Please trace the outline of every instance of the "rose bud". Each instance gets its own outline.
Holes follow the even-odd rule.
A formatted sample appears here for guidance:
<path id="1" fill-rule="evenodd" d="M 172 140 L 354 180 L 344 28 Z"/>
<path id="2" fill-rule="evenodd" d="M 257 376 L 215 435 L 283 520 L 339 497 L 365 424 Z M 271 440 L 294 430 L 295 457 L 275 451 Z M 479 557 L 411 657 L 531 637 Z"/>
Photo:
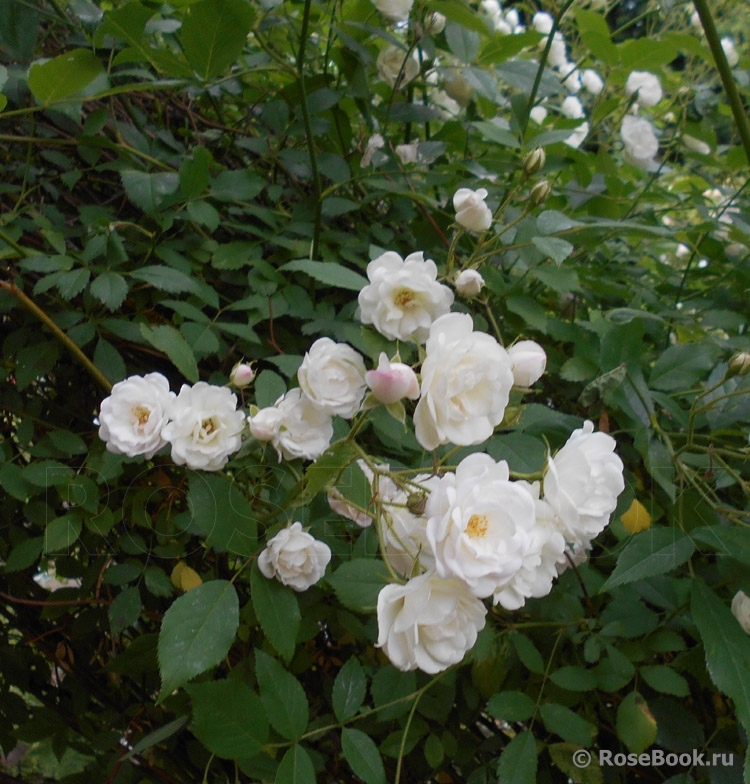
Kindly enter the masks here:
<path id="1" fill-rule="evenodd" d="M 396 402 L 404 398 L 415 399 L 419 397 L 420 393 L 419 383 L 416 374 L 412 368 L 405 364 L 399 362 L 391 363 L 384 351 L 379 357 L 379 363 L 377 369 L 365 372 L 365 381 L 377 400 L 388 405 Z"/>
<path id="2" fill-rule="evenodd" d="M 512 364 L 512 371 L 515 385 L 523 387 L 529 387 L 541 377 L 545 370 L 547 358 L 544 350 L 536 341 L 524 340 L 513 345 L 507 350 Z"/>

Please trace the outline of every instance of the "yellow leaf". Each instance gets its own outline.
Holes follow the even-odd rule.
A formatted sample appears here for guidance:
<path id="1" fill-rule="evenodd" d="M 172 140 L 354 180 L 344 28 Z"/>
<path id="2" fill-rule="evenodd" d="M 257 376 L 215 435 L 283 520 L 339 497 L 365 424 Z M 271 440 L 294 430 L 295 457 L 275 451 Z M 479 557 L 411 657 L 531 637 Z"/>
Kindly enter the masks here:
<path id="1" fill-rule="evenodd" d="M 623 514 L 621 518 L 623 525 L 628 532 L 633 533 L 637 533 L 650 528 L 652 520 L 650 514 L 642 503 L 635 498 L 629 509 Z"/>
<path id="2" fill-rule="evenodd" d="M 186 592 L 201 585 L 202 580 L 199 574 L 194 570 L 183 562 L 178 562 L 172 571 L 171 576 L 171 583 L 179 590 Z"/>

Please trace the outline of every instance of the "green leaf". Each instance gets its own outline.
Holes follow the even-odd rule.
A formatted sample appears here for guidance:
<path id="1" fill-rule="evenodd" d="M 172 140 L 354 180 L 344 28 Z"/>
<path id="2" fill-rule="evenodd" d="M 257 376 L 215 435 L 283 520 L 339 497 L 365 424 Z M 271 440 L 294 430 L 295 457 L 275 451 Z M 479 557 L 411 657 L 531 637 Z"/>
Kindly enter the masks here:
<path id="1" fill-rule="evenodd" d="M 97 276 L 91 284 L 90 289 L 91 294 L 104 304 L 111 311 L 117 310 L 124 301 L 127 296 L 128 290 L 128 285 L 124 278 L 118 273 L 108 271 Z"/>
<path id="2" fill-rule="evenodd" d="M 689 560 L 695 549 L 695 544 L 689 536 L 679 535 L 676 529 L 656 527 L 646 531 L 635 534 L 619 555 L 616 567 L 600 591 L 612 590 L 612 588 L 657 575 L 666 574 Z"/>
<path id="3" fill-rule="evenodd" d="M 235 555 L 249 556 L 257 551 L 257 524 L 252 507 L 238 485 L 242 475 L 231 480 L 223 475 L 197 472 L 190 475 L 188 501 L 192 513 L 193 523 L 205 535 L 205 546 L 227 551 Z"/>
<path id="4" fill-rule="evenodd" d="M 505 62 L 526 48 L 535 46 L 542 40 L 543 36 L 535 31 L 528 31 L 524 33 L 511 35 L 493 35 L 490 39 L 481 49 L 474 62 L 480 66 L 490 66 Z"/>
<path id="5" fill-rule="evenodd" d="M 150 265 L 141 267 L 133 271 L 131 275 L 134 279 L 146 282 L 158 289 L 170 293 L 180 293 L 187 292 L 195 294 L 201 294 L 201 288 L 195 280 L 182 271 L 163 265 Z"/>
<path id="6" fill-rule="evenodd" d="M 120 174 L 123 186 L 130 201 L 149 215 L 156 215 L 160 209 L 179 188 L 179 177 L 177 173 L 169 172 L 150 173 L 133 170 L 122 170 Z"/>
<path id="7" fill-rule="evenodd" d="M 545 704 L 540 707 L 542 719 L 547 729 L 558 735 L 565 741 L 586 747 L 591 744 L 597 732 L 596 727 L 576 714 L 568 708 L 558 704 Z"/>
<path id="8" fill-rule="evenodd" d="M 343 723 L 354 717 L 364 702 L 366 691 L 366 677 L 363 669 L 358 659 L 353 655 L 344 665 L 338 673 L 334 682 L 332 697 L 332 703 L 335 715 L 338 721 Z"/>
<path id="9" fill-rule="evenodd" d="M 516 136 L 509 130 L 492 121 L 479 121 L 474 123 L 474 126 L 485 139 L 499 144 L 504 147 L 515 148 L 521 147 Z"/>
<path id="10" fill-rule="evenodd" d="M 511 637 L 511 642 L 519 658 L 526 668 L 534 673 L 541 674 L 544 672 L 544 662 L 540 653 L 532 641 L 526 636 L 519 632 L 512 632 Z"/>
<path id="11" fill-rule="evenodd" d="M 704 646 L 708 672 L 712 680 L 721 691 L 733 700 L 738 717 L 747 731 L 750 727 L 750 638 L 736 620 L 731 612 L 709 587 L 701 579 L 693 578 L 692 586 L 691 612 Z"/>
<path id="12" fill-rule="evenodd" d="M 45 538 L 40 536 L 27 539 L 14 547 L 8 556 L 3 568 L 5 573 L 24 570 L 37 563 L 43 551 L 45 542 Z M 2 481 L 0 477 L 0 485 Z"/>
<path id="13" fill-rule="evenodd" d="M 721 556 L 730 557 L 745 565 L 750 567 L 750 544 L 745 527 L 712 526 L 691 531 L 691 535 L 693 539 L 712 548 Z"/>
<path id="14" fill-rule="evenodd" d="M 314 767 L 310 757 L 303 747 L 298 744 L 294 744 L 287 751 L 278 767 L 275 779 L 273 784 L 315 784 L 316 782 Z"/>
<path id="15" fill-rule="evenodd" d="M 541 237 L 537 236 L 532 238 L 532 243 L 546 256 L 554 261 L 558 266 L 572 253 L 574 248 L 572 244 L 562 239 L 553 237 Z"/>
<path id="16" fill-rule="evenodd" d="M 247 36 L 253 24 L 253 12 L 250 5 L 243 0 L 203 0 L 190 7 L 179 34 L 180 41 L 186 57 L 201 79 L 206 81 L 224 73 L 240 56 L 247 41 Z"/>
<path id="17" fill-rule="evenodd" d="M 530 697 L 524 693 L 516 691 L 505 691 L 492 696 L 487 705 L 487 710 L 493 717 L 507 722 L 524 721 L 528 719 L 533 715 L 535 708 L 535 701 Z"/>
<path id="18" fill-rule="evenodd" d="M 82 521 L 78 515 L 71 513 L 51 521 L 45 528 L 44 543 L 44 553 L 50 555 L 62 555 L 69 554 L 71 546 L 79 539 L 82 529 Z"/>
<path id="19" fill-rule="evenodd" d="M 57 341 L 46 341 L 25 347 L 17 352 L 15 370 L 16 386 L 19 391 L 26 389 L 32 382 L 44 376 L 51 371 L 57 362 L 60 354 L 60 349 Z"/>
<path id="20" fill-rule="evenodd" d="M 379 709 L 377 714 L 378 720 L 385 721 L 393 719 L 408 712 L 416 696 L 416 677 L 414 671 L 402 672 L 389 665 L 387 665 L 376 671 L 371 684 L 371 692 L 375 705 Z M 389 705 L 400 698 L 404 698 L 402 702 Z M 413 699 L 407 699 L 410 695 Z"/>
<path id="21" fill-rule="evenodd" d="M 305 733 L 309 719 L 309 706 L 304 690 L 298 680 L 274 659 L 260 650 L 256 650 L 256 671 L 260 692 L 260 696 L 272 726 L 284 737 L 290 740 L 297 740 Z"/>
<path id="22" fill-rule="evenodd" d="M 178 330 L 168 325 L 160 325 L 150 329 L 146 324 L 140 323 L 141 334 L 152 346 L 166 355 L 186 379 L 194 383 L 199 380 L 199 376 L 197 364 L 193 351 Z"/>
<path id="23" fill-rule="evenodd" d="M 679 697 L 687 697 L 690 693 L 689 685 L 686 679 L 669 666 L 663 665 L 644 665 L 639 668 L 639 673 L 650 687 L 657 691 Z"/>
<path id="24" fill-rule="evenodd" d="M 39 28 L 39 9 L 31 4 L 20 3 L 16 0 L 0 0 L 0 46 L 5 49 L 10 59 L 24 63 L 28 62 L 33 56 Z"/>
<path id="25" fill-rule="evenodd" d="M 108 609 L 108 613 L 112 634 L 117 635 L 129 626 L 135 625 L 140 617 L 142 606 L 139 588 L 131 586 L 124 589 L 117 595 Z"/>
<path id="26" fill-rule="evenodd" d="M 620 61 L 627 66 L 628 70 L 649 70 L 656 69 L 673 61 L 678 53 L 674 47 L 664 41 L 651 37 L 632 38 L 617 45 Z"/>
<path id="27" fill-rule="evenodd" d="M 198 146 L 193 150 L 192 158 L 184 158 L 179 169 L 180 190 L 186 198 L 191 199 L 199 197 L 207 188 L 210 177 L 209 164 L 212 156 L 206 147 Z"/>
<path id="28" fill-rule="evenodd" d="M 289 262 L 280 267 L 281 272 L 291 272 L 296 271 L 305 273 L 314 279 L 326 285 L 359 292 L 364 286 L 368 285 L 368 280 L 360 274 L 340 264 L 333 262 L 324 262 L 302 259 Z"/>
<path id="29" fill-rule="evenodd" d="M 94 364 L 106 377 L 113 384 L 125 377 L 127 373 L 124 361 L 115 347 L 108 341 L 102 338 L 97 343 L 94 353 Z"/>
<path id="30" fill-rule="evenodd" d="M 217 200 L 226 202 L 251 201 L 261 192 L 266 185 L 265 181 L 248 170 L 224 171 L 216 177 L 211 184 L 210 195 Z"/>
<path id="31" fill-rule="evenodd" d="M 476 31 L 468 29 L 462 25 L 454 23 L 449 21 L 445 28 L 445 37 L 450 50 L 461 63 L 470 64 L 478 53 L 481 41 L 481 34 Z"/>
<path id="32" fill-rule="evenodd" d="M 710 344 L 689 343 L 670 346 L 661 354 L 654 365 L 649 380 L 649 384 L 652 388 L 667 391 L 688 390 L 707 375 L 716 363 L 721 353 L 721 349 L 717 346 Z"/>
<path id="33" fill-rule="evenodd" d="M 360 209 L 361 203 L 348 199 L 340 197 L 327 197 L 322 204 L 321 212 L 324 217 L 334 217 L 349 213 Z"/>
<path id="34" fill-rule="evenodd" d="M 527 730 L 516 735 L 504 749 L 500 757 L 497 767 L 498 782 L 513 782 L 513 784 L 533 784 L 535 780 L 537 767 L 537 755 L 535 738 L 532 732 Z"/>
<path id="35" fill-rule="evenodd" d="M 376 609 L 378 595 L 381 589 L 390 582 L 390 576 L 385 565 L 380 559 L 372 558 L 355 558 L 342 564 L 326 579 L 334 589 L 339 601 L 348 608 L 362 612 L 372 612 Z"/>
<path id="36" fill-rule="evenodd" d="M 147 750 L 171 737 L 184 727 L 188 722 L 189 716 L 181 716 L 139 739 L 130 749 L 124 759 L 130 759 L 134 756 L 143 754 Z"/>
<path id="37" fill-rule="evenodd" d="M 359 458 L 361 454 L 359 447 L 352 441 L 347 439 L 336 443 L 328 449 L 307 469 L 304 479 L 304 497 L 311 499 L 325 488 L 336 483 L 346 467 Z"/>
<path id="38" fill-rule="evenodd" d="M 286 384 L 281 376 L 273 371 L 269 370 L 264 370 L 255 378 L 255 397 L 257 405 L 262 408 L 273 406 L 279 398 L 285 394 L 286 390 Z"/>
<path id="39" fill-rule="evenodd" d="M 564 666 L 550 674 L 550 680 L 558 686 L 571 691 L 586 691 L 596 688 L 596 679 L 591 671 L 579 666 Z"/>
<path id="40" fill-rule="evenodd" d="M 241 759 L 251 757 L 259 753 L 268 740 L 269 724 L 261 701 L 248 685 L 236 678 L 192 684 L 186 687 L 193 703 L 193 722 L 190 729 L 211 753 L 226 759 Z"/>
<path id="41" fill-rule="evenodd" d="M 457 23 L 469 30 L 472 30 L 485 36 L 489 36 L 489 30 L 486 22 L 471 8 L 467 6 L 463 0 L 430 0 L 428 6 L 430 10 L 442 13 L 447 19 Z"/>
<path id="42" fill-rule="evenodd" d="M 486 445 L 486 451 L 497 461 L 504 460 L 508 462 L 511 471 L 522 473 L 533 473 L 541 470 L 546 462 L 546 445 L 543 440 L 524 434 L 511 432 L 491 439 Z"/>
<path id="43" fill-rule="evenodd" d="M 56 461 L 48 460 L 43 460 L 31 464 L 23 469 L 23 479 L 28 482 L 39 487 L 47 488 L 55 486 L 67 485 L 72 484 L 75 476 L 74 470 L 70 467 Z"/>
<path id="44" fill-rule="evenodd" d="M 657 723 L 646 702 L 638 692 L 631 692 L 622 701 L 617 709 L 616 726 L 618 736 L 632 753 L 639 754 L 644 751 L 655 742 L 657 734 Z"/>
<path id="45" fill-rule="evenodd" d="M 367 784 L 386 784 L 385 772 L 378 748 L 372 739 L 362 731 L 346 727 L 342 731 L 342 750 L 345 758 L 355 774 Z"/>
<path id="46" fill-rule="evenodd" d="M 214 580 L 202 584 L 177 599 L 165 613 L 159 635 L 158 656 L 162 682 L 162 689 L 159 699 L 159 703 L 172 692 L 196 676 L 219 663 L 227 654 L 234 640 L 239 624 L 239 601 L 233 585 L 226 580 Z"/>
<path id="47" fill-rule="evenodd" d="M 91 50 L 82 48 L 71 50 L 42 64 L 36 63 L 32 64 L 29 70 L 28 81 L 29 88 L 38 102 L 46 106 L 59 102 L 78 94 L 105 72 L 99 60 Z"/>
<path id="48" fill-rule="evenodd" d="M 259 570 L 256 559 L 251 568 L 251 597 L 256 616 L 264 633 L 275 650 L 288 662 L 292 660 L 301 623 L 301 615 L 297 598 L 293 590 L 274 579 L 268 579 Z"/>

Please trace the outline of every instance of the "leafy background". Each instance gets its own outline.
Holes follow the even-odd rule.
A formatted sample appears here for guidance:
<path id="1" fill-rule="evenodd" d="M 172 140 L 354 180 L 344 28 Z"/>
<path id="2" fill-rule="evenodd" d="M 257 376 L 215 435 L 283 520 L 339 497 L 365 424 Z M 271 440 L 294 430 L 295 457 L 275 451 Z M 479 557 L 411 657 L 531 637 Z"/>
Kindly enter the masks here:
<path id="1" fill-rule="evenodd" d="M 708 16 L 742 53 L 727 94 L 720 53 L 690 22 L 692 4 L 639 2 L 554 7 L 578 68 L 595 67 L 607 81 L 604 93 L 586 101 L 591 133 L 578 150 L 563 143 L 576 124 L 553 111 L 541 127 L 527 118 L 531 95 L 556 107 L 566 90 L 553 70 L 540 67 L 540 34 L 495 35 L 475 5 L 438 0 L 414 5 L 410 27 L 387 25 L 368 0 L 324 2 L 209 0 L 171 3 L 0 0 L 0 72 L 2 401 L 0 679 L 0 746 L 7 780 L 85 782 L 379 782 L 740 781 L 750 719 L 750 641 L 728 609 L 737 589 L 750 591 L 747 478 L 750 376 L 729 372 L 730 358 L 747 349 L 750 227 L 746 195 L 748 128 L 735 124 L 749 93 L 748 19 L 741 3 L 719 2 Z M 367 491 L 346 439 L 313 466 L 280 463 L 251 442 L 220 475 L 175 468 L 164 456 L 145 463 L 106 453 L 92 421 L 110 383 L 158 369 L 172 381 L 225 383 L 233 364 L 244 356 L 260 371 L 247 403 L 269 405 L 287 388 L 309 344 L 322 334 L 351 344 L 373 361 L 390 345 L 356 319 L 356 298 L 367 262 L 385 249 L 426 252 L 449 281 L 462 266 L 478 266 L 487 283 L 482 298 L 456 305 L 507 342 L 523 335 L 545 345 L 549 370 L 533 397 L 517 404 L 485 450 L 518 472 L 533 472 L 585 417 L 616 436 L 628 480 L 613 522 L 585 565 L 564 574 L 547 597 L 514 614 L 495 609 L 467 662 L 437 677 L 396 671 L 374 646 L 376 593 L 387 580 L 373 534 L 331 514 L 324 489 L 334 485 L 366 505 Z M 325 582 L 300 595 L 262 577 L 253 562 L 264 540 L 293 516 L 335 552 Z M 619 134 L 626 77 L 635 68 L 659 74 L 667 97 L 652 113 L 662 144 L 657 170 L 643 171 L 623 162 Z M 624 753 L 654 749 L 735 753 L 733 767 L 598 767 L 598 748 Z M 358 439 L 367 451 L 409 468 L 432 464 L 408 430 L 378 411 Z M 454 232 L 450 198 L 458 187 L 487 187 L 503 228 L 481 239 Z M 393 41 L 420 52 L 422 74 L 397 91 L 377 77 L 377 52 Z M 471 98 L 451 115 L 437 105 L 431 70 L 438 59 L 439 82 L 458 72 L 471 87 Z M 530 182 L 521 175 L 523 156 L 538 145 L 546 149 L 546 168 Z M 546 203 L 531 206 L 528 189 L 543 175 L 552 187 Z M 393 148 L 418 138 L 419 162 L 404 165 Z M 428 10 L 446 14 L 446 30 L 432 35 L 424 25 Z M 377 130 L 387 144 L 362 166 L 367 141 Z M 590 768 L 575 768 L 571 754 L 582 747 L 595 753 Z M 685 133 L 709 144 L 709 155 L 685 147 Z M 523 2 L 516 7 L 528 25 L 537 5 Z M 49 593 L 51 569 L 63 587 Z"/>

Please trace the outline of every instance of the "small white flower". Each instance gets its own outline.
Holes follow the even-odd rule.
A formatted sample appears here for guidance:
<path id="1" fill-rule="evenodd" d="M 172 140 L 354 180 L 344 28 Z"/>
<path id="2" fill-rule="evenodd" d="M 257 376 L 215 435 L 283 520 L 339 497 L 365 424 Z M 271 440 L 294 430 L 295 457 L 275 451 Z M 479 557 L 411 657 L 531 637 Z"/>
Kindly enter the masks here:
<path id="1" fill-rule="evenodd" d="M 536 31 L 544 35 L 549 35 L 552 29 L 554 23 L 554 19 L 549 13 L 539 11 L 532 17 L 532 25 Z"/>
<path id="2" fill-rule="evenodd" d="M 313 404 L 328 414 L 350 418 L 359 410 L 365 391 L 365 366 L 361 355 L 348 345 L 335 342 L 329 338 L 321 338 L 316 340 L 305 355 L 297 374 L 300 387 Z"/>
<path id="3" fill-rule="evenodd" d="M 460 114 L 461 110 L 461 106 L 443 90 L 432 87 L 429 91 L 430 102 L 437 108 L 441 110 L 442 115 L 447 118 L 454 117 Z"/>
<path id="4" fill-rule="evenodd" d="M 385 141 L 381 134 L 373 134 L 368 140 L 365 151 L 362 156 L 361 163 L 361 167 L 368 167 L 372 161 L 374 154 L 385 146 Z"/>
<path id="5" fill-rule="evenodd" d="M 470 298 L 478 295 L 483 287 L 485 282 L 482 276 L 477 270 L 471 269 L 467 269 L 460 272 L 455 281 L 454 285 L 458 293 L 464 297 Z"/>
<path id="6" fill-rule="evenodd" d="M 541 105 L 535 105 L 531 110 L 529 116 L 534 122 L 538 124 L 542 124 L 546 118 L 548 113 L 547 109 Z"/>
<path id="7" fill-rule="evenodd" d="M 481 188 L 474 191 L 467 188 L 461 188 L 454 193 L 453 204 L 456 214 L 456 221 L 464 227 L 472 231 L 483 232 L 490 228 L 493 216 L 492 212 L 484 201 L 488 194 L 487 189 Z"/>
<path id="8" fill-rule="evenodd" d="M 411 579 L 404 585 L 391 584 L 381 590 L 377 601 L 378 643 L 395 667 L 403 671 L 420 669 L 429 674 L 438 673 L 461 661 L 466 653 L 474 646 L 478 633 L 485 625 L 486 608 L 483 603 L 472 595 L 461 581 L 456 579 L 443 580 L 430 571 Z"/>
<path id="9" fill-rule="evenodd" d="M 419 74 L 420 66 L 416 51 L 407 52 L 402 48 L 393 44 L 389 44 L 380 51 L 376 63 L 379 75 L 390 87 L 400 89 L 409 83 Z"/>
<path id="10" fill-rule="evenodd" d="M 661 85 L 658 77 L 649 72 L 643 71 L 632 71 L 629 76 L 626 83 L 625 88 L 626 95 L 630 96 L 637 92 L 637 100 L 639 104 L 646 107 L 650 107 L 658 104 L 661 100 L 663 95 Z"/>
<path id="11" fill-rule="evenodd" d="M 380 13 L 388 19 L 392 21 L 402 21 L 407 20 L 413 4 L 413 0 L 373 0 L 375 6 Z"/>
<path id="12" fill-rule="evenodd" d="M 108 397 L 103 400 L 100 407 L 98 436 L 106 443 L 107 450 L 114 454 L 122 454 L 132 457 L 143 455 L 149 459 L 168 442 L 162 432 L 169 419 L 171 406 L 176 396 L 169 388 L 169 381 L 161 373 L 150 373 L 143 377 L 135 375 L 114 384 Z"/>
<path id="13" fill-rule="evenodd" d="M 544 497 L 558 518 L 568 544 L 587 543 L 605 528 L 617 503 L 617 498 L 624 488 L 623 464 L 619 456 L 614 453 L 616 442 L 610 435 L 600 432 L 594 432 L 592 422 L 587 420 L 582 428 L 575 430 L 561 450 L 553 457 L 549 457 L 544 482 Z"/>
<path id="14" fill-rule="evenodd" d="M 480 13 L 484 16 L 492 23 L 493 30 L 497 31 L 499 24 L 503 21 L 502 10 L 498 0 L 483 0 L 480 4 Z"/>
<path id="15" fill-rule="evenodd" d="M 419 140 L 415 140 L 408 144 L 403 144 L 395 146 L 395 152 L 403 164 L 405 165 L 418 162 L 419 157 L 418 150 Z"/>
<path id="16" fill-rule="evenodd" d="M 455 67 L 446 69 L 442 72 L 443 76 L 442 82 L 444 91 L 461 106 L 464 107 L 468 106 L 474 94 L 474 89 L 466 78 L 461 68 Z"/>
<path id="17" fill-rule="evenodd" d="M 521 568 L 532 544 L 532 535 L 536 520 L 535 503 L 527 489 L 511 481 L 506 461 L 495 462 L 488 454 L 474 453 L 460 462 L 455 473 L 443 476 L 431 491 L 424 510 L 427 517 L 426 535 L 434 554 L 437 574 L 444 578 L 457 577 L 467 585 L 472 594 L 480 598 L 488 597 L 511 580 Z"/>
<path id="18" fill-rule="evenodd" d="M 625 146 L 624 151 L 624 156 L 627 161 L 640 168 L 648 169 L 658 152 L 659 144 L 651 123 L 647 120 L 630 115 L 626 115 L 623 119 L 620 133 Z"/>
<path id="19" fill-rule="evenodd" d="M 425 449 L 432 450 L 445 443 L 467 446 L 481 443 L 491 436 L 496 426 L 502 421 L 513 383 L 510 357 L 491 335 L 481 332 L 474 332 L 472 317 L 466 314 L 450 313 L 438 319 L 433 323 L 426 345 L 426 356 L 421 369 L 421 397 L 414 414 L 416 438 Z"/>
<path id="20" fill-rule="evenodd" d="M 425 30 L 431 35 L 437 35 L 443 31 L 447 21 L 445 16 L 439 12 L 435 11 L 428 13 L 425 19 Z"/>
<path id="21" fill-rule="evenodd" d="M 279 456 L 279 461 L 283 458 L 287 460 L 298 458 L 313 460 L 320 456 L 329 446 L 333 433 L 332 419 L 330 415 L 316 406 L 300 389 L 292 389 L 276 401 L 275 407 L 280 415 L 278 427 L 271 441 Z"/>
<path id="22" fill-rule="evenodd" d="M 581 81 L 584 88 L 593 95 L 599 95 L 602 91 L 604 87 L 604 82 L 600 75 L 593 69 L 585 69 L 581 75 Z"/>
<path id="23" fill-rule="evenodd" d="M 379 333 L 392 340 L 402 340 L 420 343 L 424 342 L 435 319 L 449 312 L 454 299 L 453 291 L 437 281 L 437 267 L 431 259 L 425 259 L 422 252 L 413 253 L 404 258 L 392 251 L 388 251 L 368 264 L 367 273 L 370 283 L 361 290 L 358 296 L 362 323 L 373 324 Z"/>
<path id="24" fill-rule="evenodd" d="M 317 540 L 311 535 L 303 530 L 301 522 L 294 522 L 290 527 L 283 529 L 268 541 L 266 548 L 258 555 L 258 566 L 262 574 L 269 579 L 274 578 L 298 592 L 305 591 L 321 579 L 331 558 L 331 550 L 326 544 Z"/>
<path id="25" fill-rule="evenodd" d="M 577 149 L 581 145 L 588 135 L 590 127 L 588 122 L 585 122 L 576 127 L 570 135 L 564 141 L 565 144 L 575 149 Z"/>
<path id="26" fill-rule="evenodd" d="M 568 62 L 567 53 L 567 47 L 564 39 L 559 31 L 555 33 L 548 55 L 548 63 L 553 67 L 559 68 L 563 66 Z"/>
<path id="27" fill-rule="evenodd" d="M 734 40 L 730 37 L 725 37 L 721 39 L 721 45 L 727 60 L 728 64 L 732 67 L 736 66 L 739 62 L 739 56 L 735 48 Z"/>
<path id="28" fill-rule="evenodd" d="M 739 623 L 742 628 L 746 633 L 750 634 L 750 598 L 742 591 L 738 591 L 733 598 L 731 605 L 731 611 Z"/>
<path id="29" fill-rule="evenodd" d="M 577 67 L 574 63 L 566 62 L 561 65 L 558 68 L 564 87 L 571 93 L 578 93 L 581 88 L 581 77 Z"/>
<path id="30" fill-rule="evenodd" d="M 512 345 L 507 351 L 511 361 L 515 385 L 523 387 L 530 387 L 542 376 L 546 367 L 547 356 L 544 350 L 536 341 L 524 340 Z"/>
<path id="31" fill-rule="evenodd" d="M 571 119 L 582 119 L 585 115 L 583 107 L 579 99 L 573 95 L 568 95 L 562 103 L 561 110 L 563 115 Z"/>
<path id="32" fill-rule="evenodd" d="M 387 355 L 383 351 L 379 356 L 379 361 L 377 369 L 365 372 L 365 382 L 377 400 L 387 405 L 394 403 L 405 398 L 414 400 L 418 398 L 420 394 L 419 382 L 415 372 L 411 367 L 403 363 L 397 362 L 391 363 Z"/>
<path id="33" fill-rule="evenodd" d="M 282 412 L 275 407 L 267 407 L 260 410 L 253 416 L 248 416 L 248 425 L 252 436 L 259 441 L 265 442 L 274 440 L 278 435 L 283 417 Z"/>
<path id="34" fill-rule="evenodd" d="M 171 458 L 178 465 L 184 465 L 193 470 L 217 471 L 223 468 L 232 453 L 236 452 L 241 446 L 241 434 L 245 426 L 245 414 L 237 409 L 237 396 L 225 388 L 198 381 L 194 386 L 183 385 L 176 399 L 172 405 L 171 420 L 162 431 L 163 437 L 171 443 Z"/>

